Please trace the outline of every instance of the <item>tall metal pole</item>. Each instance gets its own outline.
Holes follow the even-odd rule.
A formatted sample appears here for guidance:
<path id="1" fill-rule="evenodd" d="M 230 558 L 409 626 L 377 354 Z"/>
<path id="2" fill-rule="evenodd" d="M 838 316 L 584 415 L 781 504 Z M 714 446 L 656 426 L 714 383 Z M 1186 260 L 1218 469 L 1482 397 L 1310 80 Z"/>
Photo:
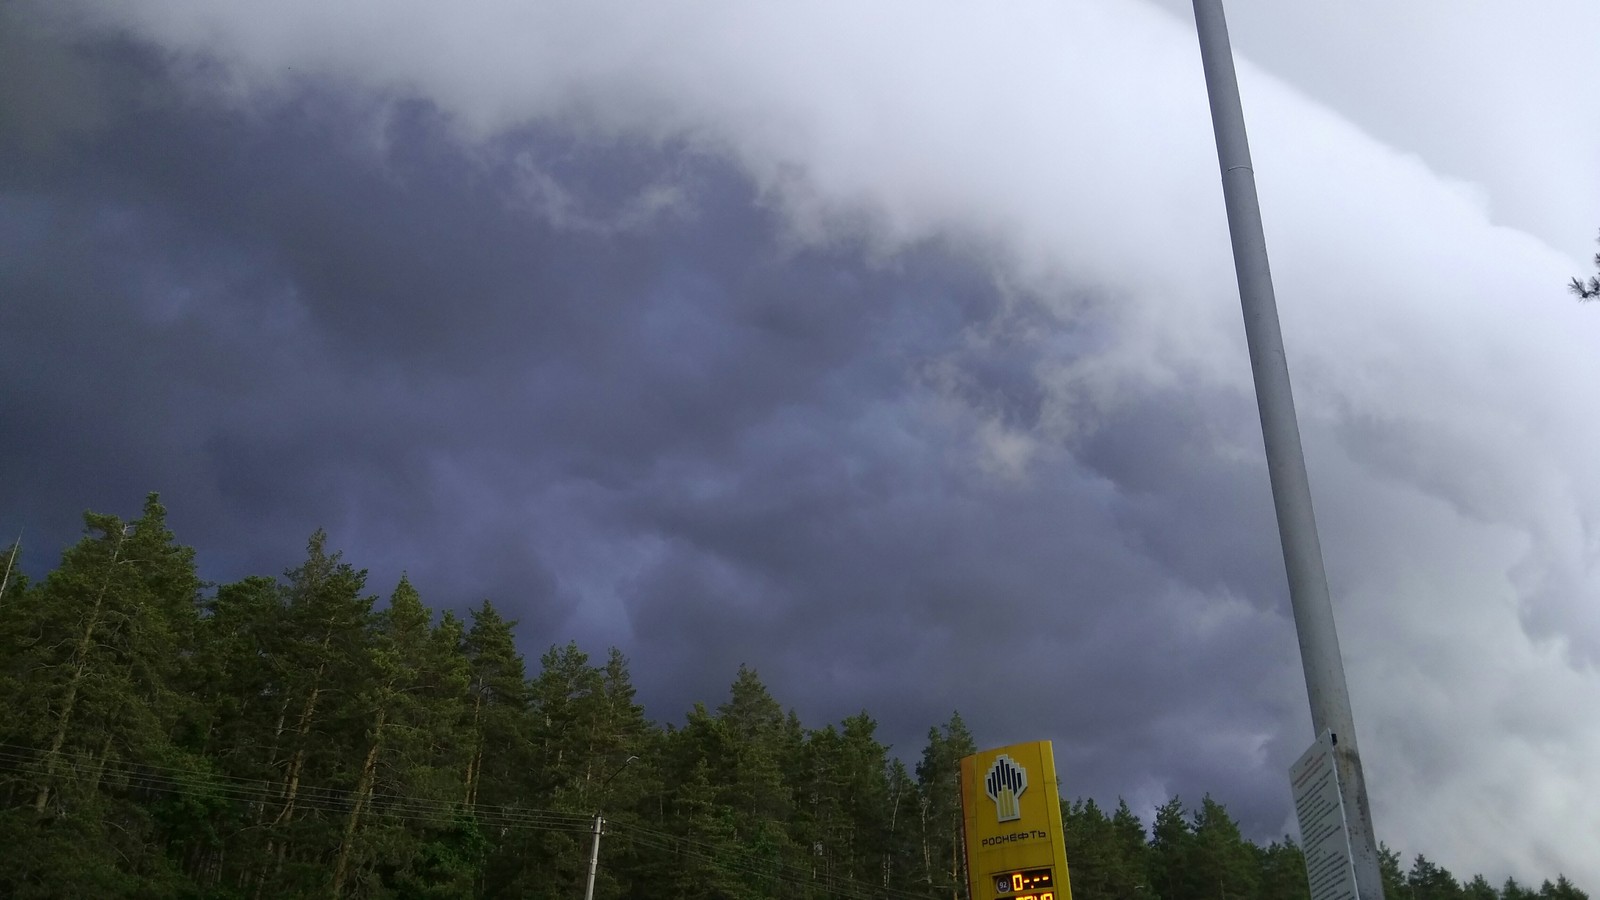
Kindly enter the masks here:
<path id="1" fill-rule="evenodd" d="M 1348 692 L 1317 531 L 1280 328 L 1237 81 L 1221 0 L 1192 0 L 1216 139 L 1237 277 L 1270 478 L 1315 735 L 1331 730 L 1336 738 L 1334 753 L 1346 815 L 1360 900 L 1380 900 L 1384 897 L 1376 842 Z"/>

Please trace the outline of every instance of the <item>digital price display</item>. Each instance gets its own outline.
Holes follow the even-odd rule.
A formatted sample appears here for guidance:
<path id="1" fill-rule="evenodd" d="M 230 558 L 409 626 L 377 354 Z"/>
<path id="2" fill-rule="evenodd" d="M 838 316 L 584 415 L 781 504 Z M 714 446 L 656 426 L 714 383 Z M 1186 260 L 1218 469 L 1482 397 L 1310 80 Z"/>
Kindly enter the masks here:
<path id="1" fill-rule="evenodd" d="M 1052 868 L 1036 868 L 1025 870 L 1001 873 L 993 875 L 996 893 L 1003 896 L 1012 897 L 1016 900 L 1028 900 L 1022 893 L 1037 889 L 1055 887 Z"/>

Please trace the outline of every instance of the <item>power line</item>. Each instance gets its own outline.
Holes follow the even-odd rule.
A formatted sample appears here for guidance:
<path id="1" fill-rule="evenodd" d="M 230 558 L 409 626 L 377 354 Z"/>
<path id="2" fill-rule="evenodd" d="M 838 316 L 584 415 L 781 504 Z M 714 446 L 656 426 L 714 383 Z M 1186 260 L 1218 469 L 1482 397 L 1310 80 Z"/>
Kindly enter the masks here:
<path id="1" fill-rule="evenodd" d="M 165 793 L 208 793 L 225 800 L 284 804 L 290 801 L 280 783 L 188 768 L 130 763 L 115 760 L 97 761 L 85 753 L 57 752 L 56 774 L 62 769 L 76 775 L 97 775 L 104 780 L 125 781 L 131 790 Z M 587 829 L 588 815 L 514 806 L 468 805 L 463 802 L 372 791 L 365 796 L 368 813 L 446 825 L 463 811 L 487 825 L 499 827 L 539 827 L 581 831 Z M 325 812 L 347 812 L 356 800 L 356 791 L 303 785 L 295 789 L 294 805 Z M 0 767 L 24 774 L 51 777 L 49 764 L 36 748 L 0 743 Z"/>
<path id="2" fill-rule="evenodd" d="M 54 755 L 55 767 L 38 747 L 0 742 L 0 770 L 33 777 L 90 776 L 124 785 L 129 791 L 177 795 L 205 793 L 224 801 L 285 806 L 290 800 L 279 782 L 187 767 L 101 759 L 80 751 L 59 751 Z M 730 874 L 761 878 L 776 877 L 828 891 L 830 896 L 866 900 L 881 898 L 912 900 L 926 896 L 898 888 L 866 884 L 844 875 L 822 874 L 792 863 L 764 858 L 744 847 L 713 844 L 624 821 L 607 820 L 613 832 L 636 844 L 715 866 Z M 514 806 L 468 805 L 462 802 L 375 791 L 367 793 L 363 815 L 425 825 L 452 825 L 462 813 L 486 827 L 580 834 L 589 831 L 591 817 L 585 814 Z M 358 800 L 357 791 L 305 785 L 296 788 L 293 804 L 310 812 L 347 814 Z"/>

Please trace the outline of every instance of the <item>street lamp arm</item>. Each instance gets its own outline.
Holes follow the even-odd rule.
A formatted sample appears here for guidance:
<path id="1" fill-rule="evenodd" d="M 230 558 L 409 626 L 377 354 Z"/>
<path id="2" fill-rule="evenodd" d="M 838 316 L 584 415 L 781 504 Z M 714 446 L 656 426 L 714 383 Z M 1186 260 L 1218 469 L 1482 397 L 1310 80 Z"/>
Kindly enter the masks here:
<path id="1" fill-rule="evenodd" d="M 600 798 L 594 818 L 592 829 L 593 839 L 584 896 L 585 900 L 593 900 L 594 889 L 598 866 L 598 857 L 601 837 L 603 832 L 604 820 L 601 810 L 606 798 L 606 791 L 611 781 L 640 757 L 631 755 L 601 782 L 600 789 Z"/>

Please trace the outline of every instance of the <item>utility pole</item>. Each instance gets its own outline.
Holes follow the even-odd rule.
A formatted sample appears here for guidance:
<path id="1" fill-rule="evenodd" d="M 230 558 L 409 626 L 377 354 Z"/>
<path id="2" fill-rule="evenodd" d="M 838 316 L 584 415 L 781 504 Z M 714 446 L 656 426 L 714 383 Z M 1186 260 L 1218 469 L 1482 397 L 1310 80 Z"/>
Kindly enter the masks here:
<path id="1" fill-rule="evenodd" d="M 1331 730 L 1335 737 L 1334 756 L 1349 833 L 1359 900 L 1384 900 L 1376 842 L 1348 692 L 1317 531 L 1284 350 L 1234 64 L 1221 0 L 1192 0 L 1215 134 L 1237 277 L 1270 478 L 1315 736 Z"/>
<path id="2" fill-rule="evenodd" d="M 584 899 L 593 900 L 594 889 L 597 872 L 600 840 L 603 831 L 604 817 L 598 812 L 594 818 L 592 826 L 593 839 L 587 874 L 587 878 Z"/>
<path id="3" fill-rule="evenodd" d="M 605 820 L 601 811 L 597 810 L 593 820 L 592 829 L 593 838 L 590 857 L 588 866 L 584 900 L 593 900 L 598 864 L 600 841 L 603 832 Z M 604 804 L 605 792 L 611 781 L 632 763 L 638 760 L 638 756 L 630 756 L 602 782 L 600 789 L 600 807 Z"/>

